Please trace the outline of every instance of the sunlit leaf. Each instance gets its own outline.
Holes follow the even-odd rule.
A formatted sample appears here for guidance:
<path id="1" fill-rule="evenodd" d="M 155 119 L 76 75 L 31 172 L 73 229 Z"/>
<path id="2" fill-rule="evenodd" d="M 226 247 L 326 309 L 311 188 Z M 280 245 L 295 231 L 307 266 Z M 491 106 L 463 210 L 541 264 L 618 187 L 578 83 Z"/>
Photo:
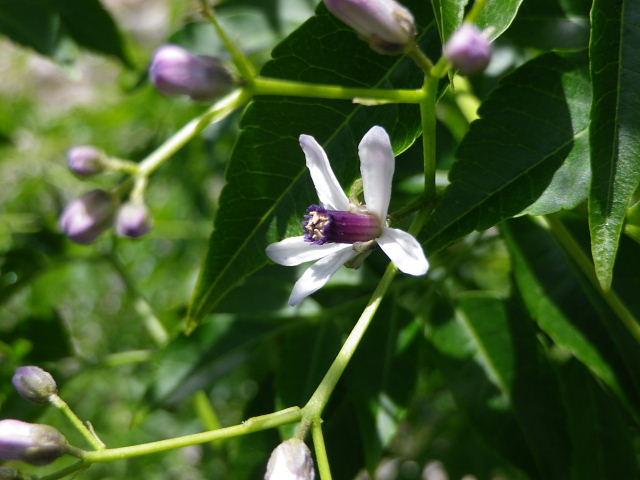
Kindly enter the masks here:
<path id="1" fill-rule="evenodd" d="M 640 42 L 640 6 L 638 2 L 617 0 L 595 0 L 592 11 L 592 26 L 590 52 L 594 100 L 591 112 L 592 117 L 590 138 L 593 178 L 589 200 L 589 219 L 592 241 L 592 253 L 598 278 L 603 288 L 608 289 L 611 284 L 614 264 L 625 213 L 633 195 L 640 182 L 640 96 L 638 90 L 640 63 L 637 53 L 637 46 Z"/>
<path id="2" fill-rule="evenodd" d="M 584 57 L 563 57 L 550 53 L 530 62 L 504 79 L 479 110 L 480 119 L 473 123 L 457 153 L 458 159 L 449 173 L 450 183 L 427 226 L 427 248 L 437 249 L 475 230 L 488 228 L 502 220 L 521 213 L 541 214 L 574 207 L 586 198 L 589 181 L 588 158 L 586 154 L 586 141 L 590 90 Z"/>

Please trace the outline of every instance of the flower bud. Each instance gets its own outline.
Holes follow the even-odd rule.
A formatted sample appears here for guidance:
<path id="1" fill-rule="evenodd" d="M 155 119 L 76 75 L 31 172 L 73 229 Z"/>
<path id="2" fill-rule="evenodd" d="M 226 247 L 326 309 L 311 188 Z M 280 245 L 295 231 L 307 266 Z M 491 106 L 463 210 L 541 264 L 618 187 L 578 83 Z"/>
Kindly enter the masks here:
<path id="1" fill-rule="evenodd" d="M 377 52 L 383 54 L 399 54 L 405 52 L 413 45 L 416 34 L 416 29 L 413 16 L 407 9 L 394 0 L 324 0 L 327 7 L 336 17 L 354 29 L 363 40 L 369 43 L 370 47 Z"/>
<path id="2" fill-rule="evenodd" d="M 269 459 L 264 480 L 313 480 L 315 477 L 315 472 L 310 450 L 303 441 L 296 438 L 293 438 L 279 444 L 273 451 Z"/>
<path id="3" fill-rule="evenodd" d="M 489 39 L 486 34 L 478 29 L 474 24 L 468 23 L 464 23 L 448 40 L 443 50 L 443 55 L 450 60 L 453 65 L 464 75 L 471 75 L 485 69 L 491 58 L 491 45 Z"/>
<path id="4" fill-rule="evenodd" d="M 234 80 L 229 70 L 225 68 L 217 58 L 203 55 L 193 55 L 183 48 L 176 45 L 164 45 L 155 52 L 149 71 L 151 81 L 158 91 L 168 96 L 173 96 L 183 94 L 189 95 L 193 100 L 213 100 L 222 96 L 231 91 L 234 86 Z"/>
<path id="5" fill-rule="evenodd" d="M 102 160 L 105 155 L 103 151 L 95 147 L 88 145 L 74 146 L 67 152 L 68 167 L 75 175 L 82 177 L 86 177 L 94 175 L 103 171 L 104 167 Z"/>
<path id="6" fill-rule="evenodd" d="M 8 460 L 19 460 L 36 465 L 45 465 L 66 453 L 68 444 L 64 436 L 56 429 L 48 425 L 38 424 L 33 424 L 11 419 L 0 420 L 0 458 Z"/>
<path id="7" fill-rule="evenodd" d="M 135 202 L 128 202 L 121 206 L 118 212 L 116 222 L 116 230 L 119 235 L 134 238 L 139 237 L 149 232 L 151 228 L 151 222 L 148 208 L 143 203 Z"/>
<path id="8" fill-rule="evenodd" d="M 51 375 L 46 371 L 36 366 L 25 366 L 17 368 L 12 380 L 12 383 L 20 395 L 24 398 L 32 402 L 40 404 L 45 403 L 51 395 L 57 394 L 57 386 L 55 381 Z"/>
<path id="9" fill-rule="evenodd" d="M 71 202 L 65 209 L 60 218 L 60 226 L 63 232 L 72 240 L 81 244 L 88 244 L 92 242 L 111 225 L 116 207 L 116 201 L 112 195 L 106 191 L 101 189 L 97 189 L 88 192 Z"/>

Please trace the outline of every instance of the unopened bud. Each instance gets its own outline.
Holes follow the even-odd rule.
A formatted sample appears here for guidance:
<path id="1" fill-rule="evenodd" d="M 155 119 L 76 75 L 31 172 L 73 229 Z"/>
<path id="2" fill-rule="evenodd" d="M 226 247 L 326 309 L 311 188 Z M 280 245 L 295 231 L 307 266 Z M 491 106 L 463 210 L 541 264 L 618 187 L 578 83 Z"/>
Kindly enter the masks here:
<path id="1" fill-rule="evenodd" d="M 464 23 L 450 38 L 447 42 L 443 50 L 443 55 L 464 75 L 471 75 L 485 69 L 491 58 L 491 46 L 490 41 L 486 33 L 479 30 L 474 24 L 468 23 Z"/>
<path id="2" fill-rule="evenodd" d="M 416 34 L 416 29 L 413 16 L 407 9 L 394 0 L 324 0 L 327 7 L 335 16 L 355 30 L 361 38 L 369 44 L 374 51 L 383 54 L 399 54 L 405 52 L 413 45 Z"/>
<path id="3" fill-rule="evenodd" d="M 103 159 L 105 155 L 103 151 L 95 147 L 88 145 L 74 146 L 67 152 L 68 167 L 73 173 L 81 177 L 87 177 L 101 172 L 104 170 Z"/>
<path id="4" fill-rule="evenodd" d="M 116 201 L 110 193 L 104 190 L 97 189 L 88 192 L 71 202 L 65 209 L 60 218 L 60 226 L 63 232 L 72 240 L 81 244 L 88 244 L 92 242 L 111 225 L 116 207 Z"/>
<path id="5" fill-rule="evenodd" d="M 150 231 L 151 227 L 151 221 L 148 209 L 144 203 L 136 202 L 128 202 L 121 206 L 118 212 L 116 222 L 116 230 L 119 235 L 134 238 L 144 235 Z"/>
<path id="6" fill-rule="evenodd" d="M 220 97 L 231 91 L 234 86 L 234 80 L 232 74 L 217 58 L 203 55 L 193 55 L 185 49 L 176 45 L 164 45 L 155 52 L 149 71 L 151 81 L 158 91 L 168 96 L 173 96 L 183 94 L 188 95 L 194 100 L 210 101 Z"/>
<path id="7" fill-rule="evenodd" d="M 44 465 L 49 463 L 66 453 L 68 444 L 64 436 L 56 429 L 48 425 L 38 424 L 33 424 L 11 419 L 0 420 L 0 458 L 8 460 L 19 460 L 36 465 Z"/>
<path id="8" fill-rule="evenodd" d="M 269 459 L 264 480 L 313 480 L 315 477 L 315 472 L 310 450 L 302 440 L 293 438 L 279 444 L 273 451 Z"/>
<path id="9" fill-rule="evenodd" d="M 16 369 L 12 382 L 18 393 L 24 398 L 32 402 L 40 404 L 45 403 L 51 395 L 57 394 L 57 386 L 55 381 L 51 375 L 46 371 L 36 366 L 24 366 Z"/>

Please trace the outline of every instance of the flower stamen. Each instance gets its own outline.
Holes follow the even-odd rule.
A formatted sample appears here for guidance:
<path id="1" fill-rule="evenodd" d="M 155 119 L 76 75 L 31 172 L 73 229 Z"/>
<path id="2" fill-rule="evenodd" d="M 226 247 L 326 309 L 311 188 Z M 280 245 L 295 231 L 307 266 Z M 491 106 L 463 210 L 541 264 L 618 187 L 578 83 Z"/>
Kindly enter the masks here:
<path id="1" fill-rule="evenodd" d="M 352 244 L 371 240 L 379 236 L 382 230 L 378 218 L 372 215 L 336 210 L 329 210 L 317 205 L 313 205 L 308 208 L 303 222 L 304 236 L 305 241 L 320 245 L 327 243 L 343 243 Z"/>

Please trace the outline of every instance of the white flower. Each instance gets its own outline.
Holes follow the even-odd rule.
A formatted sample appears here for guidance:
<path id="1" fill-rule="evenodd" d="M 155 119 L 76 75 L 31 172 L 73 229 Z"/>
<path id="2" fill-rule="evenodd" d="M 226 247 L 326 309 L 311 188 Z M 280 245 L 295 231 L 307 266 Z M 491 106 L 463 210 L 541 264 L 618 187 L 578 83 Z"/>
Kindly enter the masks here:
<path id="1" fill-rule="evenodd" d="M 322 287 L 340 267 L 362 253 L 364 242 L 374 240 L 402 272 L 416 276 L 426 274 L 429 265 L 419 242 L 410 234 L 404 231 L 388 227 L 386 219 L 395 164 L 392 148 L 388 135 L 382 127 L 374 126 L 365 134 L 359 146 L 365 205 L 353 205 L 348 199 L 331 168 L 325 152 L 312 136 L 300 135 L 300 144 L 306 156 L 306 162 L 322 206 L 310 206 L 305 225 L 306 235 L 288 238 L 268 246 L 265 252 L 272 261 L 287 266 L 294 266 L 308 261 L 319 260 L 308 268 L 295 284 L 288 302 L 292 307 Z"/>

